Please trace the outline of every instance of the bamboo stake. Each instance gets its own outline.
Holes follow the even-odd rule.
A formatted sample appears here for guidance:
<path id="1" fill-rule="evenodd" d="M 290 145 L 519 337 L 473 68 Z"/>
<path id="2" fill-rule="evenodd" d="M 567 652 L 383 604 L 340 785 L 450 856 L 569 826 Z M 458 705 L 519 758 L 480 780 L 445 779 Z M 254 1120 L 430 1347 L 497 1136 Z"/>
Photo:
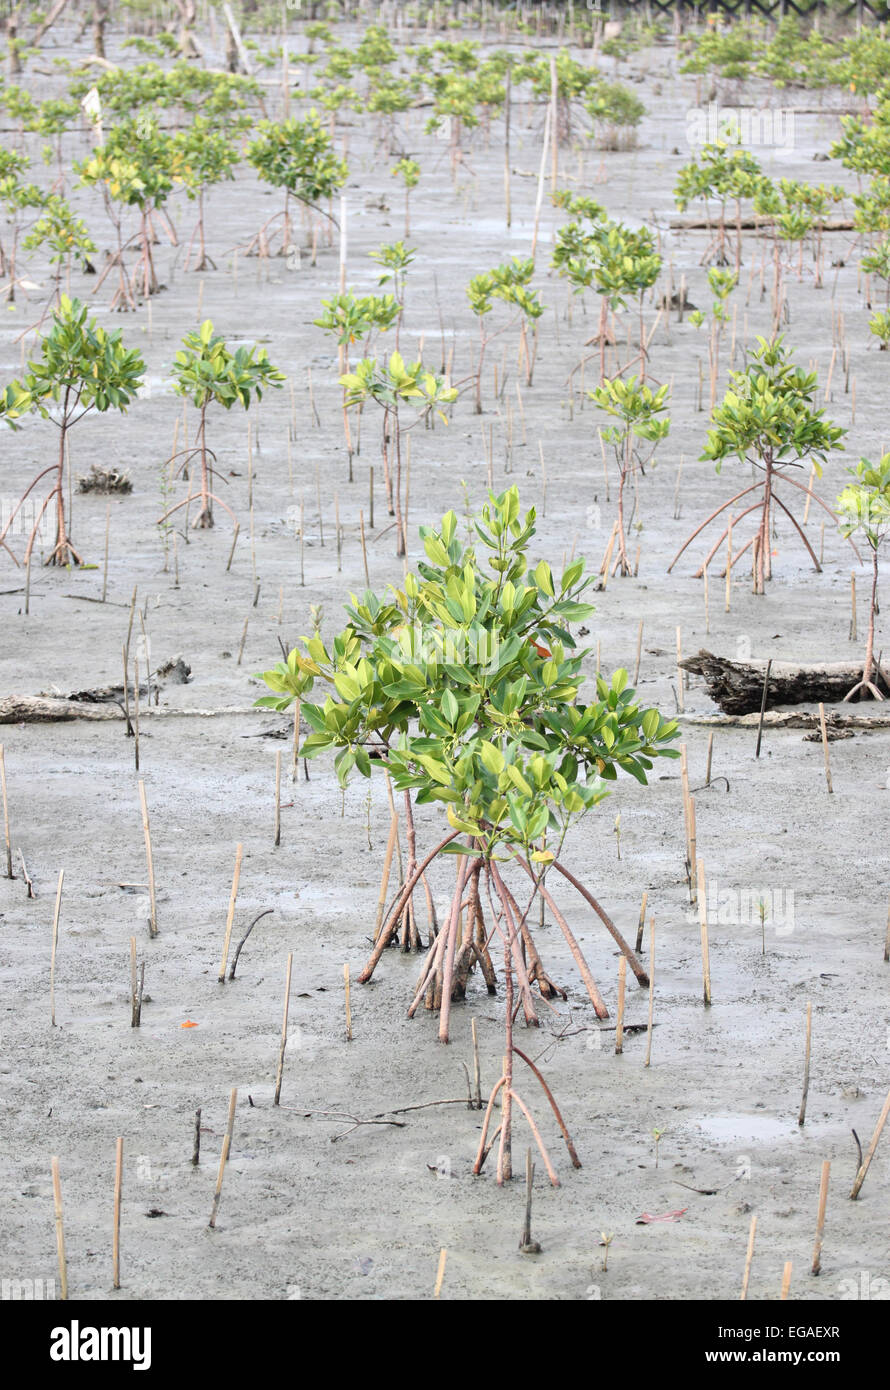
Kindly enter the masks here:
<path id="1" fill-rule="evenodd" d="M 113 1231 L 113 1287 L 118 1290 L 121 1286 L 120 1279 L 120 1228 L 123 1164 L 123 1137 L 118 1137 L 116 1141 L 116 1151 L 113 1218 L 114 1222 Z"/>
<path id="2" fill-rule="evenodd" d="M 133 718 L 135 769 L 138 773 L 140 767 L 139 752 L 139 709 L 140 697 L 139 666 L 138 657 L 134 657 L 134 705 Z"/>
<path id="3" fill-rule="evenodd" d="M 220 1200 L 224 1174 L 229 1155 L 234 1125 L 237 1096 L 237 1088 L 233 1088 L 230 1093 L 227 1126 L 223 1141 L 209 1225 L 211 1229 L 215 1229 Z"/>
<path id="4" fill-rule="evenodd" d="M 875 1152 L 890 1111 L 890 1091 L 887 1096 L 865 1157 L 855 1179 L 850 1195 L 852 1200 L 856 1200 L 863 1184 Z"/>
<path id="5" fill-rule="evenodd" d="M 60 1296 L 63 1301 L 68 1299 L 67 1267 L 63 1223 L 63 1211 L 58 1156 L 52 1156 L 51 1161 L 58 1265 L 60 1278 Z"/>
<path id="6" fill-rule="evenodd" d="M 146 853 L 150 906 L 149 933 L 151 939 L 158 936 L 156 891 L 152 845 L 144 782 L 141 778 L 138 784 Z"/>
<path id="7" fill-rule="evenodd" d="M 227 917 L 223 950 L 218 979 L 218 983 L 225 983 L 225 975 L 230 945 L 234 914 L 240 876 L 243 848 L 242 844 L 238 843 L 236 847 L 236 858 Z"/>
<path id="8" fill-rule="evenodd" d="M 444 1277 L 447 1258 L 447 1248 L 442 1248 L 440 1252 L 436 1278 L 433 1297 L 437 1299 L 440 1297 L 441 1290 Z"/>
<path id="9" fill-rule="evenodd" d="M 6 855 L 6 879 L 13 879 L 12 858 L 10 830 L 8 807 L 6 770 L 5 763 L 4 746 L 0 742 L 0 795 L 2 795 L 2 802 L 4 825 L 4 835 Z"/>
<path id="10" fill-rule="evenodd" d="M 370 590 L 370 583 L 364 521 L 363 511 L 360 509 L 360 536 L 366 583 L 366 587 Z"/>
<path id="11" fill-rule="evenodd" d="M 52 931 L 50 985 L 51 1026 L 56 1027 L 55 1010 L 55 995 L 54 991 L 55 979 L 55 968 L 57 951 L 59 924 L 64 876 L 64 869 L 60 869 L 59 873 Z"/>
<path id="12" fill-rule="evenodd" d="M 812 1030 L 812 1003 L 808 1000 L 806 1012 L 805 1049 L 804 1076 L 802 1096 L 798 1119 L 798 1127 L 803 1127 L 805 1122 L 810 1073 Z"/>
<path id="13" fill-rule="evenodd" d="M 655 939 L 655 921 L 654 916 L 650 916 L 649 922 L 650 928 L 650 945 L 648 966 L 649 984 L 648 1018 L 647 1033 L 647 1046 L 644 1066 L 649 1067 L 651 1062 L 651 1055 L 654 1009 L 654 961 Z"/>
<path id="14" fill-rule="evenodd" d="M 137 961 L 136 954 L 136 937 L 130 937 L 130 976 L 131 998 L 131 1027 L 138 1027 L 137 1015 L 138 993 Z"/>
<path id="15" fill-rule="evenodd" d="M 376 942 L 381 928 L 388 889 L 392 860 L 398 833 L 398 814 L 393 810 L 391 817 L 390 827 L 385 856 L 377 908 L 374 936 Z"/>
<path id="16" fill-rule="evenodd" d="M 710 731 L 708 739 L 706 762 L 705 785 L 709 786 L 711 782 L 712 759 L 713 751 L 713 744 L 714 736 L 713 731 Z"/>
<path id="17" fill-rule="evenodd" d="M 755 1214 L 751 1219 L 745 1262 L 740 1300 L 746 1300 L 752 1262 L 753 1258 L 755 1238 L 757 1223 L 757 1217 Z"/>
<path id="18" fill-rule="evenodd" d="M 295 701 L 294 710 L 294 730 L 292 754 L 291 780 L 296 782 L 298 775 L 299 742 L 300 736 L 301 710 L 301 701 L 299 698 Z"/>
<path id="19" fill-rule="evenodd" d="M 281 778 L 282 756 L 280 749 L 276 754 L 275 779 L 275 804 L 274 827 L 274 846 L 279 848 L 281 839 Z"/>
<path id="20" fill-rule="evenodd" d="M 819 707 L 820 726 L 823 749 L 825 774 L 829 794 L 833 794 L 833 790 L 830 766 L 830 759 L 824 708 L 824 704 L 820 702 Z"/>
<path id="21" fill-rule="evenodd" d="M 711 981 L 710 972 L 706 890 L 705 873 L 703 862 L 700 858 L 697 863 L 698 900 L 700 919 L 703 980 L 703 999 L 706 1006 L 711 1006 Z"/>
<path id="22" fill-rule="evenodd" d="M 644 932 L 646 911 L 648 899 L 648 889 L 643 892 L 637 930 L 635 952 L 638 956 L 642 948 L 643 932 Z"/>
<path id="23" fill-rule="evenodd" d="M 274 1105 L 279 1105 L 282 1084 L 287 1036 L 289 1004 L 290 998 L 293 953 L 289 953 L 287 960 L 283 1015 L 280 1044 L 275 1086 Z"/>
<path id="24" fill-rule="evenodd" d="M 792 1273 L 792 1261 L 787 1261 L 784 1266 L 780 1300 L 784 1301 L 788 1300 L 789 1296 Z"/>
<path id="25" fill-rule="evenodd" d="M 638 683 L 641 660 L 641 656 L 643 632 L 643 619 L 640 619 L 638 631 L 635 666 L 633 681 L 635 688 Z"/>
<path id="26" fill-rule="evenodd" d="M 531 258 L 535 257 L 538 236 L 541 207 L 543 196 L 551 117 L 551 107 L 548 103 L 545 119 L 544 137 L 539 170 L 535 209 L 534 226 L 531 250 Z"/>
<path id="27" fill-rule="evenodd" d="M 811 1273 L 817 1277 L 821 1271 L 821 1257 L 829 1183 L 831 1164 L 829 1160 L 824 1160 L 822 1164 L 816 1234 L 814 1246 Z"/>
<path id="28" fill-rule="evenodd" d="M 200 1106 L 195 1113 L 193 1150 L 191 1161 L 192 1166 L 196 1167 L 199 1166 L 200 1160 L 201 1127 L 201 1118 L 202 1110 Z"/>
<path id="29" fill-rule="evenodd" d="M 344 963 L 343 970 L 344 981 L 345 999 L 346 1033 L 346 1040 L 351 1042 L 353 1040 L 350 992 L 350 975 L 348 963 Z"/>
<path id="30" fill-rule="evenodd" d="M 475 1108 L 482 1109 L 481 1086 L 481 1075 L 476 1020 L 472 1018 L 471 1023 L 471 1031 L 473 1048 L 474 1066 L 474 1090 Z M 472 922 L 469 927 L 472 931 Z"/>
<path id="31" fill-rule="evenodd" d="M 676 650 L 678 686 L 677 691 L 677 701 L 679 712 L 684 712 L 684 673 L 680 665 L 682 656 L 681 629 L 678 625 L 676 629 Z"/>
<path id="32" fill-rule="evenodd" d="M 626 969 L 627 963 L 626 958 L 623 954 L 619 957 L 618 968 L 618 993 L 615 1048 L 616 1055 L 623 1054 L 624 1017 L 626 993 Z"/>

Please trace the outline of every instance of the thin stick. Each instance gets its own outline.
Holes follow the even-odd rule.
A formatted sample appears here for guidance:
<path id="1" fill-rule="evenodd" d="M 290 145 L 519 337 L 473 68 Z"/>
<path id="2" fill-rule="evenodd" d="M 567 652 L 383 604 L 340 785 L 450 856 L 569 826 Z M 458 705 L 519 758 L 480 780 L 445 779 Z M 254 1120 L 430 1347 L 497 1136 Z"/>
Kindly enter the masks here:
<path id="1" fill-rule="evenodd" d="M 191 1161 L 192 1166 L 198 1167 L 200 1162 L 201 1124 L 201 1117 L 202 1111 L 200 1107 L 195 1111 L 194 1138 L 193 1151 Z"/>
<path id="2" fill-rule="evenodd" d="M 624 1018 L 626 991 L 626 971 L 627 963 L 625 955 L 620 955 L 618 965 L 618 996 L 616 1026 L 615 1049 L 616 1054 L 621 1054 L 623 1050 Z"/>
<path id="3" fill-rule="evenodd" d="M 549 103 L 545 116 L 545 123 L 542 152 L 539 170 L 535 209 L 534 226 L 531 250 L 532 260 L 535 256 L 538 234 L 541 208 L 543 197 L 544 185 L 551 119 L 551 107 Z"/>
<path id="4" fill-rule="evenodd" d="M 810 1073 L 812 1030 L 812 1003 L 808 1000 L 806 1012 L 805 1055 L 803 1088 L 798 1120 L 799 1127 L 803 1127 L 805 1122 Z"/>
<path id="5" fill-rule="evenodd" d="M 67 1269 L 63 1223 L 63 1212 L 58 1157 L 54 1155 L 51 1159 L 57 1253 L 60 1281 L 60 1296 L 63 1301 L 68 1299 Z"/>
<path id="6" fill-rule="evenodd" d="M 473 1047 L 474 1071 L 474 1091 L 475 1109 L 482 1109 L 481 1088 L 481 1074 L 478 1041 L 477 1035 L 476 1020 L 472 1018 L 471 1023 L 471 1031 Z M 472 929 L 472 923 L 469 928 Z"/>
<path id="7" fill-rule="evenodd" d="M 50 986 L 51 1026 L 56 1027 L 54 986 L 55 978 L 55 967 L 57 950 L 59 923 L 64 877 L 64 869 L 60 869 L 59 873 L 52 931 Z"/>
<path id="8" fill-rule="evenodd" d="M 0 742 L 0 793 L 2 800 L 6 857 L 6 872 L 5 876 L 9 879 L 13 879 L 11 843 L 7 793 L 7 784 L 5 764 L 4 746 Z"/>
<path id="9" fill-rule="evenodd" d="M 347 1041 L 353 1041 L 350 993 L 350 975 L 348 963 L 344 963 L 343 969 L 345 998 L 346 1036 Z"/>
<path id="10" fill-rule="evenodd" d="M 110 501 L 107 501 L 106 520 L 103 574 L 102 603 L 106 602 L 107 595 L 109 552 L 110 520 Z"/>
<path id="11" fill-rule="evenodd" d="M 740 1299 L 743 1301 L 747 1299 L 747 1293 L 753 1257 L 755 1238 L 757 1223 L 757 1217 L 755 1214 L 751 1219 L 746 1255 Z"/>
<path id="12" fill-rule="evenodd" d="M 679 625 L 676 629 L 676 643 L 677 677 L 678 681 L 677 698 L 678 708 L 680 712 L 684 712 L 684 673 L 680 665 L 682 657 L 681 632 Z"/>
<path id="13" fill-rule="evenodd" d="M 713 751 L 713 742 L 714 736 L 713 731 L 709 733 L 706 760 L 705 786 L 709 786 L 711 782 L 712 759 Z"/>
<path id="14" fill-rule="evenodd" d="M 441 1290 L 444 1277 L 447 1258 L 447 1248 L 442 1248 L 440 1252 L 433 1297 L 437 1299 L 440 1297 Z"/>
<path id="15" fill-rule="evenodd" d="M 240 667 L 243 657 L 244 648 L 248 629 L 249 619 L 249 614 L 244 621 L 236 662 L 236 666 Z"/>
<path id="16" fill-rule="evenodd" d="M 850 1195 L 851 1199 L 856 1200 L 863 1184 L 875 1152 L 890 1111 L 890 1091 L 887 1096 L 865 1157 L 855 1179 Z"/>
<path id="17" fill-rule="evenodd" d="M 793 1265 L 791 1261 L 787 1261 L 784 1266 L 780 1300 L 784 1301 L 788 1300 L 789 1296 Z"/>
<path id="18" fill-rule="evenodd" d="M 298 761 L 300 732 L 301 710 L 301 701 L 297 697 L 294 707 L 294 730 L 292 756 L 291 780 L 296 782 L 298 775 Z"/>
<path id="19" fill-rule="evenodd" d="M 639 677 L 641 658 L 643 631 L 643 619 L 639 621 L 635 667 L 634 671 L 633 684 L 636 687 Z"/>
<path id="20" fill-rule="evenodd" d="M 644 1066 L 649 1067 L 651 1062 L 651 1055 L 654 1009 L 654 960 L 655 938 L 655 921 L 654 916 L 650 916 L 649 922 L 650 928 L 650 944 L 648 968 L 649 982 L 649 991 L 647 1037 L 647 1046 Z"/>
<path id="21" fill-rule="evenodd" d="M 703 998 L 706 1006 L 711 1006 L 711 987 L 706 893 L 705 872 L 702 859 L 697 859 L 697 878 L 698 900 L 700 919 L 703 980 Z"/>
<path id="22" fill-rule="evenodd" d="M 223 1141 L 212 1208 L 209 1224 L 210 1228 L 215 1228 L 221 1195 L 224 1173 L 230 1150 L 235 1118 L 235 1111 L 237 1100 L 237 1088 L 232 1088 L 230 1097 L 227 1126 Z"/>
<path id="23" fill-rule="evenodd" d="M 138 998 L 138 984 L 136 950 L 136 937 L 130 937 L 130 974 L 131 996 L 131 1027 L 138 1026 L 137 1012 Z"/>
<path id="24" fill-rule="evenodd" d="M 820 728 L 823 748 L 825 775 L 829 794 L 833 794 L 833 790 L 830 766 L 830 757 L 824 708 L 824 704 L 820 702 L 819 707 Z"/>
<path id="25" fill-rule="evenodd" d="M 366 541 L 363 511 L 360 509 L 360 534 L 364 567 L 366 583 L 366 587 L 370 590 L 370 584 Z"/>
<path id="26" fill-rule="evenodd" d="M 519 1245 L 520 1251 L 537 1252 L 541 1249 L 538 1244 L 532 1242 L 531 1229 L 531 1223 L 533 1192 L 533 1184 L 535 1167 L 532 1157 L 532 1150 L 530 1145 L 527 1150 L 526 1165 L 526 1203 L 524 1220 Z"/>
<path id="27" fill-rule="evenodd" d="M 276 754 L 275 781 L 275 803 L 274 826 L 274 847 L 280 846 L 281 836 L 281 777 L 282 755 L 280 749 Z"/>
<path id="28" fill-rule="evenodd" d="M 855 572 L 851 572 L 851 615 L 849 635 L 849 640 L 854 643 L 857 639 L 856 590 L 856 577 Z"/>
<path id="29" fill-rule="evenodd" d="M 138 783 L 146 853 L 150 906 L 149 934 L 152 939 L 158 935 L 156 895 L 156 890 L 151 837 L 144 782 L 141 778 Z"/>
<path id="30" fill-rule="evenodd" d="M 283 1015 L 282 1022 L 281 1036 L 275 1087 L 274 1104 L 279 1106 L 283 1075 L 287 1035 L 288 1016 L 291 987 L 291 979 L 293 954 L 289 953 L 287 960 Z"/>
<path id="31" fill-rule="evenodd" d="M 635 953 L 639 955 L 642 947 L 643 936 L 648 898 L 648 889 L 643 892 L 637 930 L 635 949 Z"/>
<path id="32" fill-rule="evenodd" d="M 235 906 L 240 876 L 243 848 L 242 844 L 238 843 L 236 847 L 236 858 L 227 917 L 224 945 L 218 978 L 218 983 L 224 983 L 232 930 Z"/>
<path id="33" fill-rule="evenodd" d="M 118 1137 L 116 1141 L 116 1155 L 115 1170 L 113 1226 L 113 1287 L 118 1290 L 121 1286 L 120 1277 L 120 1227 L 123 1163 L 123 1137 Z"/>
<path id="34" fill-rule="evenodd" d="M 386 901 L 391 870 L 392 860 L 398 832 L 398 814 L 393 810 L 391 817 L 390 829 L 386 849 L 375 923 L 374 940 L 376 941 L 381 928 Z"/>
<path id="35" fill-rule="evenodd" d="M 821 1257 L 829 1183 L 831 1164 L 829 1160 L 824 1160 L 822 1164 L 816 1234 L 813 1253 L 811 1272 L 815 1277 L 821 1273 Z"/>
<path id="36" fill-rule="evenodd" d="M 725 579 L 725 611 L 729 612 L 731 608 L 732 564 L 732 517 L 730 516 L 727 531 L 727 549 Z"/>
<path id="37" fill-rule="evenodd" d="M 772 659 L 770 658 L 767 663 L 762 690 L 762 694 L 755 757 L 759 758 L 761 749 L 763 725 L 768 696 L 769 679 L 771 670 Z"/>

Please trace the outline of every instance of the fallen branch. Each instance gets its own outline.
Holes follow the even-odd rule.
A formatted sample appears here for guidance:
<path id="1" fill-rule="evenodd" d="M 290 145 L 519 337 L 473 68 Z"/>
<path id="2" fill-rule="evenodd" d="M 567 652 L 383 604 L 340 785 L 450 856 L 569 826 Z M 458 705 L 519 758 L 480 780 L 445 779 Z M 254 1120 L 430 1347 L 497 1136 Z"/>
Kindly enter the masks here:
<path id="1" fill-rule="evenodd" d="M 767 692 L 767 709 L 780 705 L 841 701 L 861 677 L 862 663 L 837 662 L 809 664 L 772 661 Z M 698 654 L 686 657 L 679 664 L 682 669 L 703 677 L 710 697 L 728 714 L 744 714 L 760 709 L 767 663 L 763 660 L 735 661 L 701 650 Z M 884 686 L 882 693 L 890 693 L 879 674 L 874 678 Z"/>

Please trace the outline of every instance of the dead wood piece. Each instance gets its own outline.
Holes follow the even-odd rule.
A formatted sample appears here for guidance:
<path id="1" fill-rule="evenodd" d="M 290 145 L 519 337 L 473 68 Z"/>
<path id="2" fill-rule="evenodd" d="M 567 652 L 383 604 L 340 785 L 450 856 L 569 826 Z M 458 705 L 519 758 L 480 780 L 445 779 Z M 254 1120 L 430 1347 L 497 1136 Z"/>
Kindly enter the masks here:
<path id="1" fill-rule="evenodd" d="M 119 705 L 25 696 L 9 695 L 0 700 L 0 724 L 59 722 L 78 720 L 123 720 L 127 716 Z M 210 709 L 158 707 L 152 706 L 140 711 L 140 719 L 164 717 L 215 717 L 253 715 L 259 712 L 254 706 Z"/>
<path id="2" fill-rule="evenodd" d="M 766 695 L 766 709 L 784 705 L 840 702 L 861 677 L 863 665 L 848 662 L 808 664 L 772 661 Z M 767 664 L 764 660 L 734 661 L 701 649 L 696 655 L 686 657 L 679 663 L 682 669 L 703 677 L 710 697 L 728 714 L 745 714 L 760 710 Z M 883 687 L 882 693 L 890 694 L 884 682 L 877 674 L 875 678 Z"/>

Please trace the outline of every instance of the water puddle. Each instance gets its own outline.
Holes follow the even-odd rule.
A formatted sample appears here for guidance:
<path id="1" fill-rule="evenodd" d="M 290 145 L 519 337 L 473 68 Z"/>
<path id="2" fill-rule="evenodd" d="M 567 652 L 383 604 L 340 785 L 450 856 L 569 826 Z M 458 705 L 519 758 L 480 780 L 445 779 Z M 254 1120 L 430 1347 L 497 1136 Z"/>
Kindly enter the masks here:
<path id="1" fill-rule="evenodd" d="M 790 1138 L 800 1133 L 796 1121 L 791 1118 L 779 1119 L 768 1114 L 740 1113 L 736 1114 L 720 1114 L 699 1118 L 693 1122 L 706 1137 L 717 1143 L 763 1143 Z"/>

